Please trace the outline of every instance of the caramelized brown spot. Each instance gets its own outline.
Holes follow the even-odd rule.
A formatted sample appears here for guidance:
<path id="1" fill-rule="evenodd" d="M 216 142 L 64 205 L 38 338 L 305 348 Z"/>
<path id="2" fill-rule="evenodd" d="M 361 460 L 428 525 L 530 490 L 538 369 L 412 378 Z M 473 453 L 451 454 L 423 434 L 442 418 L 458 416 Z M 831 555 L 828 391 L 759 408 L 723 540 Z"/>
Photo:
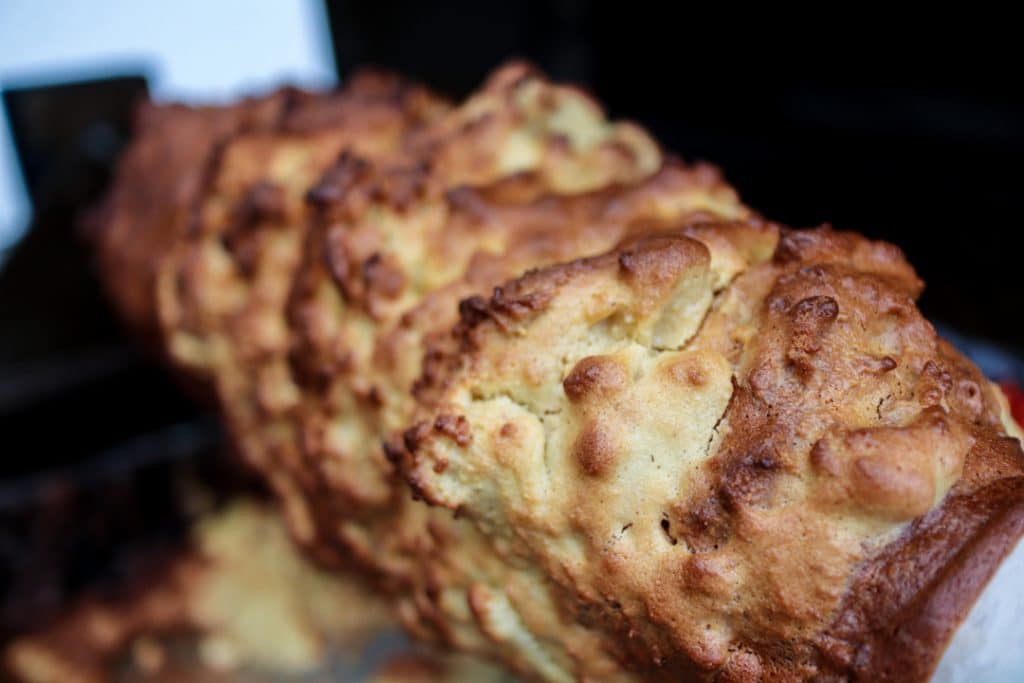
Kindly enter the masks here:
<path id="1" fill-rule="evenodd" d="M 925 405 L 936 405 L 940 403 L 950 390 L 953 384 L 950 374 L 933 361 L 929 360 L 922 370 L 916 392 L 918 400 Z"/>
<path id="2" fill-rule="evenodd" d="M 387 460 L 393 465 L 399 465 L 402 461 L 406 453 L 397 445 L 386 440 L 382 441 L 382 449 Z"/>
<path id="3" fill-rule="evenodd" d="M 363 277 L 367 290 L 371 295 L 376 294 L 391 299 L 397 297 L 405 286 L 405 278 L 398 264 L 393 256 L 382 256 L 377 252 L 363 263 Z"/>
<path id="4" fill-rule="evenodd" d="M 286 207 L 285 192 L 280 186 L 267 182 L 259 182 L 250 187 L 233 210 L 228 226 L 221 238 L 222 242 L 231 253 L 243 274 L 248 278 L 255 271 L 260 253 L 259 238 L 255 228 L 265 221 L 280 221 L 285 217 Z"/>
<path id="5" fill-rule="evenodd" d="M 870 358 L 865 361 L 865 366 L 868 372 L 872 374 L 881 375 L 896 369 L 897 363 L 891 356 L 886 356 L 881 358 Z"/>
<path id="6" fill-rule="evenodd" d="M 238 218 L 244 221 L 271 220 L 279 220 L 283 218 L 286 210 L 286 194 L 283 188 L 278 185 L 264 181 L 255 184 L 248 189 L 237 209 L 239 213 Z"/>
<path id="7" fill-rule="evenodd" d="M 658 304 L 677 282 L 683 271 L 700 263 L 707 264 L 710 259 L 709 251 L 702 243 L 683 237 L 656 237 L 642 240 L 628 250 L 619 255 L 619 265 L 624 278 L 640 295 L 640 301 L 637 307 L 639 313 L 645 313 Z"/>
<path id="8" fill-rule="evenodd" d="M 410 453 L 415 452 L 424 441 L 429 433 L 430 429 L 427 422 L 421 421 L 416 424 L 405 431 L 403 435 L 403 441 L 406 448 Z"/>
<path id="9" fill-rule="evenodd" d="M 729 518 L 717 496 L 712 495 L 701 502 L 685 515 L 682 520 L 681 531 L 681 536 L 690 551 L 695 553 L 706 552 L 716 549 L 728 540 L 730 533 Z"/>
<path id="10" fill-rule="evenodd" d="M 370 171 L 370 163 L 346 151 L 335 165 L 330 168 L 324 175 L 320 183 L 311 189 L 306 196 L 307 201 L 312 204 L 321 206 L 339 202 L 348 194 L 349 190 L 361 180 Z"/>
<path id="11" fill-rule="evenodd" d="M 668 370 L 671 377 L 680 384 L 696 387 L 700 387 L 707 383 L 707 371 L 699 360 L 688 358 L 679 361 L 669 366 Z"/>
<path id="12" fill-rule="evenodd" d="M 826 439 L 821 439 L 815 443 L 810 452 L 810 463 L 815 470 L 834 476 L 838 476 L 841 472 L 841 464 L 837 455 L 829 445 Z"/>
<path id="13" fill-rule="evenodd" d="M 746 681 L 764 680 L 764 668 L 758 655 L 753 652 L 742 650 L 732 654 L 719 676 L 719 682 L 724 683 L 742 683 Z"/>
<path id="14" fill-rule="evenodd" d="M 352 270 L 349 258 L 350 251 L 345 241 L 343 231 L 336 226 L 331 226 L 324 236 L 324 257 L 327 268 L 333 280 L 347 298 L 354 299 L 355 293 L 350 283 L 350 277 Z"/>
<path id="15" fill-rule="evenodd" d="M 963 379 L 958 382 L 958 394 L 961 402 L 968 411 L 975 417 L 980 416 L 984 410 L 984 402 L 981 390 L 977 382 L 970 379 Z"/>
<path id="16" fill-rule="evenodd" d="M 380 387 L 372 386 L 364 399 L 375 408 L 381 408 L 384 403 L 384 397 L 381 393 Z"/>
<path id="17" fill-rule="evenodd" d="M 707 585 L 711 580 L 715 579 L 718 575 L 713 563 L 703 556 L 699 555 L 692 555 L 683 560 L 680 570 L 680 578 L 685 586 L 699 589 Z"/>
<path id="18" fill-rule="evenodd" d="M 437 417 L 434 423 L 434 427 L 435 431 L 439 432 L 453 439 L 459 446 L 464 447 L 470 444 L 472 440 L 472 436 L 470 426 L 468 420 L 463 416 L 454 416 L 445 414 Z"/>
<path id="19" fill-rule="evenodd" d="M 726 509 L 734 511 L 746 507 L 762 504 L 769 494 L 774 475 L 780 468 L 771 443 L 762 443 L 755 446 L 752 451 L 730 462 L 723 476 L 719 491 L 719 495 Z"/>
<path id="20" fill-rule="evenodd" d="M 807 379 L 814 370 L 812 359 L 821 349 L 821 339 L 838 316 L 838 304 L 831 296 L 811 296 L 800 301 L 789 310 L 789 317 L 792 323 L 792 337 L 786 358 L 793 364 L 802 379 Z"/>
<path id="21" fill-rule="evenodd" d="M 457 329 L 458 333 L 466 337 L 471 336 L 473 330 L 485 321 L 493 321 L 503 332 L 511 329 L 514 323 L 525 320 L 532 314 L 543 309 L 549 302 L 553 294 L 548 288 L 523 292 L 512 292 L 497 286 L 490 300 L 475 295 L 459 302 L 460 324 Z"/>
<path id="22" fill-rule="evenodd" d="M 551 299 L 552 293 L 545 291 L 537 291 L 520 294 L 513 294 L 501 287 L 496 287 L 491 300 L 490 307 L 496 320 L 510 319 L 515 321 L 524 319 L 534 312 L 543 309 Z"/>
<path id="23" fill-rule="evenodd" d="M 606 473 L 614 466 L 617 449 L 614 438 L 598 425 L 594 423 L 588 423 L 582 430 L 573 447 L 573 453 L 586 474 L 597 477 Z"/>
<path id="24" fill-rule="evenodd" d="M 868 240 L 855 233 L 836 231 L 826 226 L 812 230 L 782 229 L 774 258 L 776 264 L 811 263 L 821 265 L 838 263 L 849 264 L 859 270 L 884 276 L 888 282 L 895 285 L 905 293 L 915 297 L 920 294 L 923 284 L 898 248 L 889 243 Z"/>
<path id="25" fill-rule="evenodd" d="M 626 387 L 628 380 L 626 371 L 616 359 L 606 356 L 590 356 L 582 359 L 577 363 L 563 381 L 563 388 L 570 401 L 579 402 L 591 397 L 606 396 L 621 391 Z"/>

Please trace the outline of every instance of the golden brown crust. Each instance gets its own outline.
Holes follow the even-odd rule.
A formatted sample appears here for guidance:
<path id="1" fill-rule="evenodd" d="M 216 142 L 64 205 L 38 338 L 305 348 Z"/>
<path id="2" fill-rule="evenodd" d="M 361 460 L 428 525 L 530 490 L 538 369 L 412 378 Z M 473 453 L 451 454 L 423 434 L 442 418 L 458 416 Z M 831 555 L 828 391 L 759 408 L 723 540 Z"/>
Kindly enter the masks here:
<path id="1" fill-rule="evenodd" d="M 218 141 L 240 130 L 263 127 L 277 120 L 285 109 L 294 91 L 280 91 L 266 97 L 227 107 L 192 108 L 176 105 L 143 104 L 137 112 L 133 140 L 118 164 L 112 192 L 90 218 L 89 222 L 107 292 L 132 330 L 151 343 L 159 340 L 153 289 L 159 257 L 184 236 L 202 180 L 207 158 Z"/>
<path id="2" fill-rule="evenodd" d="M 348 88 L 338 93 L 316 94 L 288 88 L 232 105 L 193 108 L 174 104 L 166 105 L 144 102 L 136 113 L 133 140 L 119 161 L 111 192 L 85 222 L 94 243 L 104 285 L 130 329 L 157 352 L 161 349 L 155 285 L 157 273 L 166 254 L 186 237 L 201 190 L 208 181 L 214 152 L 231 137 L 248 132 L 277 130 L 292 135 L 336 127 L 367 101 L 391 102 L 393 108 L 401 108 L 404 98 L 415 101 L 410 106 L 427 110 L 439 104 L 429 94 L 386 74 L 365 70 L 354 75 Z M 365 106 L 367 119 L 376 114 Z"/>
<path id="3" fill-rule="evenodd" d="M 1021 531 L 1020 443 L 1004 435 L 993 390 L 972 367 L 940 341 L 912 304 L 921 284 L 897 250 L 849 234 L 784 231 L 772 260 L 750 265 L 710 303 L 698 303 L 715 289 L 695 261 L 689 269 L 705 289 L 684 287 L 699 316 L 669 337 L 681 343 L 653 344 L 664 302 L 662 284 L 683 282 L 673 269 L 679 242 L 665 242 L 533 273 L 464 308 L 456 339 L 420 394 L 436 406 L 405 438 L 413 457 L 410 481 L 420 495 L 476 521 L 487 535 L 505 542 L 564 587 L 576 607 L 596 611 L 611 637 L 629 635 L 632 646 L 617 653 L 630 666 L 654 676 L 658 671 L 729 680 L 795 680 L 818 676 L 926 680 L 960 619 Z M 655 280 L 636 277 L 632 263 L 650 263 Z M 672 450 L 690 467 L 663 459 Z M 982 557 L 957 550 L 964 543 Z M 657 387 L 653 403 L 644 384 Z M 671 421 L 673 409 L 687 426 Z M 548 349 L 540 359 L 528 349 Z"/>
<path id="4" fill-rule="evenodd" d="M 388 476 L 391 467 L 376 442 L 382 417 L 408 410 L 407 388 L 419 373 L 419 338 L 451 321 L 458 298 L 532 266 L 569 257 L 592 241 L 596 252 L 624 236 L 633 217 L 655 220 L 707 208 L 739 209 L 734 194 L 709 166 L 690 170 L 674 163 L 649 179 L 656 147 L 632 127 L 606 123 L 588 101 L 515 65 L 507 68 L 478 94 L 410 142 L 409 157 L 373 161 L 346 154 L 309 194 L 319 208 L 288 308 L 297 345 L 291 349 L 292 368 L 308 399 L 300 414 L 305 458 L 324 481 L 320 494 L 305 496 L 315 503 L 330 497 L 334 513 L 313 510 L 309 518 L 329 523 L 315 535 L 327 544 L 339 542 L 332 528 L 341 508 L 349 518 L 394 505 L 396 490 Z M 579 175 L 577 165 L 606 147 L 616 147 L 621 157 L 590 178 Z M 575 115 L 585 142 L 566 146 L 560 120 Z M 562 200 L 558 195 L 613 181 L 613 186 Z M 341 538 L 342 553 L 350 551 L 349 542 Z M 584 114 L 573 113 L 582 101 Z"/>
<path id="5" fill-rule="evenodd" d="M 368 567 L 384 589 L 398 592 L 404 621 L 418 634 L 478 651 L 500 653 L 516 669 L 547 671 L 547 678 L 566 668 L 543 652 L 521 653 L 523 635 L 502 620 L 527 619 L 531 631 L 548 643 L 568 627 L 535 596 L 519 598 L 515 613 L 502 586 L 516 583 L 497 557 L 480 566 L 475 530 L 410 501 L 375 440 L 382 412 L 395 421 L 412 408 L 407 389 L 417 375 L 420 338 L 454 317 L 457 298 L 533 265 L 574 255 L 581 243 L 544 233 L 562 228 L 550 213 L 559 202 L 539 197 L 643 180 L 658 168 L 661 152 L 638 127 L 607 123 L 593 103 L 571 88 L 555 86 L 513 65 L 461 108 L 428 122 L 437 106 L 423 107 L 422 98 L 362 98 L 351 92 L 353 119 L 297 132 L 284 123 L 226 138 L 213 158 L 191 233 L 160 264 L 159 307 L 170 353 L 189 372 L 212 380 L 235 443 L 278 492 L 292 532 L 322 563 Z M 656 221 L 696 210 L 745 212 L 711 168 L 676 168 L 636 195 L 640 206 L 625 213 Z M 627 218 L 576 210 L 563 216 L 576 229 L 595 219 L 601 224 L 593 249 L 601 250 L 625 233 Z M 341 158 L 310 195 L 319 226 L 304 239 L 309 206 L 300 202 L 332 145 L 341 145 Z M 466 240 L 446 240 L 445 210 L 462 215 Z M 326 360 L 332 385 L 318 388 L 302 365 L 316 367 Z M 615 207 L 618 190 L 571 206 Z M 437 287 L 445 290 L 408 318 L 400 315 Z M 284 333 L 284 300 L 293 291 L 290 317 L 296 338 Z M 518 233 L 515 261 L 501 257 L 502 244 Z M 612 666 L 605 657 L 589 657 L 588 671 L 603 671 Z M 382 362 L 390 347 L 403 359 L 392 372 Z M 292 339 L 312 340 L 316 356 L 293 346 Z M 408 126 L 397 136 L 387 135 L 389 121 Z M 478 609 L 471 615 L 463 605 L 471 594 Z M 580 645 L 573 657 L 582 662 L 588 647 Z M 314 101 L 292 108 L 288 116 L 318 103 Z M 335 299 L 308 301 L 324 292 Z M 523 212 L 513 207 L 538 202 Z M 493 216 L 488 206 L 504 207 Z"/>
<path id="6" fill-rule="evenodd" d="M 199 198 L 191 233 L 162 259 L 158 281 L 158 306 L 170 354 L 175 362 L 212 381 L 235 444 L 247 462 L 261 471 L 287 502 L 304 485 L 296 438 L 286 417 L 300 398 L 288 365 L 289 342 L 284 309 L 301 256 L 309 219 L 306 192 L 340 155 L 360 154 L 372 157 L 397 153 L 412 132 L 445 112 L 446 105 L 422 89 L 391 77 L 367 74 L 353 78 L 341 92 L 325 97 L 308 96 L 295 103 L 276 125 L 224 139 L 211 159 L 206 185 Z M 293 520 L 302 519 L 293 502 L 285 506 Z"/>
<path id="7" fill-rule="evenodd" d="M 752 217 L 713 168 L 671 162 L 637 126 L 608 122 L 592 100 L 572 88 L 553 85 L 523 65 L 510 65 L 460 106 L 448 110 L 424 93 L 369 81 L 332 103 L 299 100 L 275 126 L 230 137 L 222 144 L 197 205 L 194 231 L 159 265 L 160 310 L 171 354 L 187 371 L 212 379 L 237 446 L 275 488 L 293 536 L 324 564 L 359 568 L 392 597 L 402 621 L 417 637 L 500 658 L 511 669 L 545 680 L 715 679 L 736 681 L 926 675 L 985 580 L 1020 533 L 1020 445 L 1005 438 L 999 400 L 973 367 L 940 341 L 914 305 L 923 285 L 896 247 L 828 229 L 795 232 Z"/>
<path id="8" fill-rule="evenodd" d="M 963 476 L 941 507 L 914 522 L 899 538 L 858 571 L 834 620 L 822 639 L 823 669 L 882 681 L 927 680 L 935 668 L 944 649 L 1001 562 L 1024 534 L 1024 483 L 1019 442 L 986 429 L 967 456 Z"/>
<path id="9" fill-rule="evenodd" d="M 310 196 L 321 208 L 289 306 L 296 345 L 291 360 L 306 400 L 296 416 L 303 433 L 304 457 L 319 478 L 316 491 L 291 492 L 313 533 L 303 538 L 321 558 L 353 561 L 380 578 L 386 589 L 397 592 L 409 627 L 422 636 L 440 639 L 470 650 L 499 652 L 509 664 L 523 671 L 540 668 L 551 678 L 564 664 L 553 665 L 547 652 L 520 653 L 522 632 L 497 623 L 522 616 L 522 605 L 513 613 L 502 585 L 523 581 L 496 559 L 478 561 L 487 552 L 475 530 L 410 500 L 401 480 L 392 476 L 388 454 L 397 455 L 397 437 L 386 450 L 379 447 L 380 434 L 398 437 L 413 406 L 409 391 L 419 372 L 424 343 L 455 321 L 458 300 L 526 269 L 573 256 L 581 250 L 600 251 L 630 235 L 636 221 L 665 225 L 701 211 L 746 212 L 711 167 L 688 168 L 673 162 L 649 177 L 651 144 L 629 128 L 607 124 L 589 113 L 580 126 L 605 131 L 584 145 L 568 147 L 546 128 L 579 96 L 529 77 L 508 79 L 509 90 L 487 89 L 425 132 L 426 161 L 382 163 L 347 157 L 330 172 Z M 605 163 L 602 173 L 576 174 L 578 160 L 601 151 L 603 136 L 621 136 L 615 164 Z M 543 607 L 530 616 L 535 636 L 572 631 Z M 503 158 L 529 158 L 534 166 L 502 177 Z M 592 655 L 584 670 L 607 671 L 608 659 Z M 451 122 L 477 115 L 486 108 L 485 122 L 455 125 Z M 539 86 L 554 100 L 522 98 Z M 577 195 L 585 180 L 601 188 Z M 638 151 L 622 154 L 626 141 Z M 466 600 L 477 607 L 465 615 Z M 582 663 L 583 644 L 574 657 Z"/>

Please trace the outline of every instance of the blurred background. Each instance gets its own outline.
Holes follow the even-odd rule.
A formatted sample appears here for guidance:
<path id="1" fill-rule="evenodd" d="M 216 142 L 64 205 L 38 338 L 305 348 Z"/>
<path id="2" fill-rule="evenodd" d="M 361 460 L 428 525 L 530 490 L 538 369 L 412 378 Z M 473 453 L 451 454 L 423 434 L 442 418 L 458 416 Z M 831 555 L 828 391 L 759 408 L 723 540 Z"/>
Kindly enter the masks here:
<path id="1" fill-rule="evenodd" d="M 680 156 L 716 162 L 749 204 L 771 217 L 798 227 L 828 223 L 900 244 L 927 283 L 923 310 L 995 379 L 1020 381 L 1024 328 L 1016 315 L 1024 288 L 1016 237 L 1024 155 L 1024 94 L 1021 47 L 1008 17 L 977 11 L 971 17 L 898 16 L 863 8 L 787 17 L 722 6 L 716 16 L 683 3 L 577 1 L 455 2 L 280 0 L 256 3 L 239 0 L 115 1 L 4 0 L 0 5 L 0 337 L 0 589 L 46 606 L 108 568 L 111 555 L 126 536 L 140 539 L 179 528 L 163 469 L 216 447 L 219 437 L 214 426 L 126 341 L 101 296 L 76 227 L 77 216 L 101 196 L 131 125 L 133 107 L 142 97 L 197 103 L 230 99 L 286 83 L 329 88 L 361 64 L 391 67 L 455 97 L 470 91 L 493 68 L 512 55 L 530 58 L 556 78 L 580 82 L 593 91 L 614 116 L 638 120 Z M 116 484 L 139 513 L 112 521 L 104 493 Z M 52 517 L 37 515 L 39 500 L 56 500 Z M 26 576 L 48 587 L 45 596 L 24 588 Z M 0 615 L 0 636 L 6 627 L 23 606 Z M 72 558 L 74 571 L 44 570 Z"/>

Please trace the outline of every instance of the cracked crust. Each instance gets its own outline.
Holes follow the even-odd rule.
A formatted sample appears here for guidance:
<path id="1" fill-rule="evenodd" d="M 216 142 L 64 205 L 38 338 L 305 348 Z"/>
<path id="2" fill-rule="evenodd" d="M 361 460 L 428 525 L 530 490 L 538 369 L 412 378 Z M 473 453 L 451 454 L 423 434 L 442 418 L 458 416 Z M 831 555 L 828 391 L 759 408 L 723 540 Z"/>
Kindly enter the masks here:
<path id="1" fill-rule="evenodd" d="M 996 390 L 938 337 L 913 304 L 922 284 L 894 247 L 821 228 L 815 231 L 783 231 L 773 256 L 762 249 L 729 279 L 714 274 L 714 246 L 696 236 L 644 241 L 628 249 L 533 273 L 463 307 L 462 320 L 421 393 L 432 407 L 406 436 L 411 484 L 429 502 L 455 510 L 562 588 L 573 609 L 587 609 L 627 665 L 652 675 L 670 673 L 726 680 L 926 679 L 982 586 L 1022 531 L 1024 467 L 1018 441 L 1006 436 Z"/>

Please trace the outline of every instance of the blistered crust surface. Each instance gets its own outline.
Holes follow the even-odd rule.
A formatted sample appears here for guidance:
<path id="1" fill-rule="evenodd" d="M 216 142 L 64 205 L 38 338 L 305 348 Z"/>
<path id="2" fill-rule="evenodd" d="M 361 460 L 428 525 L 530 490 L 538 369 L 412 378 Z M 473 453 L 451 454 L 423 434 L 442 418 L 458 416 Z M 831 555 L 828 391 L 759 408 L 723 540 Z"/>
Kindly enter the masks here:
<path id="1" fill-rule="evenodd" d="M 576 89 L 552 84 L 526 66 L 512 65 L 499 71 L 478 94 L 452 110 L 422 91 L 394 81 L 362 80 L 329 99 L 310 96 L 297 99 L 275 123 L 225 137 L 214 148 L 186 235 L 158 263 L 156 298 L 169 355 L 177 364 L 212 385 L 238 451 L 265 476 L 278 495 L 293 536 L 326 566 L 360 567 L 397 598 L 404 622 L 420 636 L 503 658 L 512 668 L 563 681 L 576 669 L 606 679 L 622 674 L 593 635 L 558 612 L 540 574 L 508 568 L 471 525 L 412 501 L 381 445 L 398 443 L 415 407 L 410 388 L 421 373 L 424 340 L 440 333 L 457 319 L 458 300 L 536 266 L 604 250 L 636 232 L 662 228 L 698 214 L 742 216 L 748 213 L 714 168 L 666 163 L 656 144 L 636 125 L 609 122 L 594 102 Z"/>
<path id="2" fill-rule="evenodd" d="M 616 254 L 532 274 L 464 311 L 456 345 L 433 380 L 435 408 L 406 437 L 414 459 L 409 479 L 424 498 L 472 518 L 488 536 L 503 539 L 518 557 L 537 563 L 579 603 L 599 612 L 608 629 L 643 644 L 623 656 L 647 659 L 643 665 L 740 680 L 849 674 L 867 650 L 855 628 L 838 637 L 831 628 L 872 605 L 872 591 L 849 592 L 851 577 L 887 570 L 871 569 L 914 520 L 957 504 L 966 471 L 983 472 L 983 480 L 1000 478 L 980 444 L 1002 440 L 999 401 L 986 381 L 945 346 L 913 305 L 921 284 L 896 249 L 848 234 L 784 231 L 772 258 L 762 250 L 725 284 L 712 270 L 714 245 L 690 237 L 646 242 Z M 917 676 L 926 676 L 938 655 L 904 647 Z M 850 637 L 838 667 L 836 642 Z"/>
<path id="3" fill-rule="evenodd" d="M 748 213 L 714 169 L 664 162 L 655 144 L 633 125 L 608 123 L 596 106 L 576 90 L 549 84 L 530 70 L 514 65 L 501 71 L 475 96 L 421 134 L 414 161 L 344 157 L 309 194 L 319 211 L 289 303 L 289 321 L 297 343 L 290 358 L 304 398 L 296 419 L 315 492 L 292 491 L 292 523 L 300 538 L 328 561 L 353 562 L 379 576 L 397 595 L 408 626 L 425 638 L 438 638 L 462 648 L 499 654 L 512 668 L 551 680 L 569 680 L 575 670 L 606 679 L 624 675 L 588 631 L 560 614 L 542 577 L 531 569 L 509 568 L 472 526 L 414 501 L 392 464 L 415 406 L 411 390 L 422 370 L 425 343 L 456 322 L 460 298 L 482 291 L 530 268 L 607 249 L 638 231 L 678 224 L 686 217 L 703 214 L 741 216 Z M 581 175 L 580 164 L 602 167 Z M 566 117 L 572 120 L 573 137 L 564 130 Z"/>
<path id="4" fill-rule="evenodd" d="M 421 88 L 392 77 L 364 73 L 336 94 L 299 97 L 274 125 L 241 132 L 222 141 L 212 152 L 203 189 L 197 201 L 189 232 L 159 263 L 156 301 L 169 355 L 176 363 L 212 385 L 236 447 L 246 461 L 260 471 L 285 500 L 302 488 L 297 438 L 288 416 L 300 399 L 287 361 L 291 345 L 284 310 L 301 259 L 311 212 L 305 196 L 324 172 L 343 155 L 385 156 L 398 153 L 413 133 L 447 112 L 448 105 Z"/>
<path id="5" fill-rule="evenodd" d="M 144 103 L 136 113 L 134 138 L 118 164 L 112 191 L 89 220 L 104 283 L 109 294 L 132 329 L 148 343 L 158 344 L 159 326 L 154 304 L 155 279 L 161 257 L 184 237 L 196 199 L 200 191 L 210 150 L 221 140 L 242 130 L 266 127 L 278 119 L 296 93 L 292 91 L 281 91 L 265 97 L 226 107 L 190 108 L 184 106 Z"/>
<path id="6" fill-rule="evenodd" d="M 632 218 L 672 217 L 706 208 L 743 212 L 733 193 L 710 168 L 690 169 L 675 165 L 660 172 L 661 152 L 644 133 L 632 125 L 609 123 L 594 103 L 574 89 L 553 85 L 527 68 L 515 64 L 498 72 L 478 94 L 417 134 L 404 154 L 382 160 L 347 154 L 328 171 L 309 195 L 318 212 L 287 311 L 297 345 L 291 350 L 292 368 L 303 391 L 300 425 L 304 458 L 347 517 L 373 515 L 382 508 L 392 518 L 396 492 L 378 434 L 404 428 L 410 408 L 409 388 L 419 374 L 422 338 L 454 321 L 457 299 L 531 267 L 571 257 L 592 241 L 594 251 L 605 249 L 626 233 Z M 316 528 L 339 513 L 319 510 L 307 513 L 310 542 L 338 545 L 351 554 L 352 531 Z M 581 175 L 580 165 L 593 170 Z"/>
<path id="7" fill-rule="evenodd" d="M 219 134 L 199 177 L 187 163 L 155 178 L 165 189 L 184 177 L 202 179 L 179 204 L 192 219 L 162 233 L 167 253 L 141 259 L 155 270 L 156 306 L 168 355 L 186 372 L 211 384 L 238 450 L 274 487 L 293 537 L 324 566 L 360 569 L 393 600 L 401 620 L 417 637 L 497 658 L 525 676 L 551 681 L 713 678 L 728 680 L 927 676 L 946 640 L 1012 539 L 1020 537 L 1020 449 L 999 421 L 1006 408 L 973 367 L 940 342 L 914 305 L 922 284 L 896 248 L 847 233 L 787 230 L 753 217 L 714 169 L 670 160 L 638 126 L 609 121 L 589 97 L 516 63 L 500 70 L 473 97 L 455 107 L 397 80 L 369 76 L 328 97 L 291 93 L 269 121 Z M 122 281 L 145 281 L 129 267 Z"/>

